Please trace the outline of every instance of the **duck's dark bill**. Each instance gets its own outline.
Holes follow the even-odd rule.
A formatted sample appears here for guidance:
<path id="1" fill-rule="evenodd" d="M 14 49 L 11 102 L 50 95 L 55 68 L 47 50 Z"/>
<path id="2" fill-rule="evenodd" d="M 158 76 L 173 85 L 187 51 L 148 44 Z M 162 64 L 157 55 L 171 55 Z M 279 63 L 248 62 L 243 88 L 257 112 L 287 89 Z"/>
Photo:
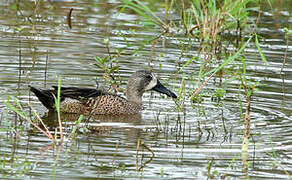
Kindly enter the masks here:
<path id="1" fill-rule="evenodd" d="M 158 81 L 157 80 L 157 85 L 152 89 L 154 90 L 161 93 L 165 94 L 170 97 L 177 98 L 176 94 L 175 94 L 169 90 Z"/>

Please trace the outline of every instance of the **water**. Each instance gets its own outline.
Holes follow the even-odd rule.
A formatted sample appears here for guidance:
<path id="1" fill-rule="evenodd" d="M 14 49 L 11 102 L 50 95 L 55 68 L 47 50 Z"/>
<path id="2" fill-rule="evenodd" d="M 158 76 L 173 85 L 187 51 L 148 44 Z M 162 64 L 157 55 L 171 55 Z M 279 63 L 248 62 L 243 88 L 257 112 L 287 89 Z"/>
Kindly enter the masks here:
<path id="1" fill-rule="evenodd" d="M 291 45 L 288 46 L 286 65 L 281 76 L 280 72 L 286 49 L 286 45 L 283 28 L 291 26 L 291 1 L 273 4 L 277 9 L 271 10 L 268 6 L 264 6 L 259 28 L 260 35 L 266 39 L 262 47 L 269 64 L 265 65 L 258 54 L 255 46 L 251 45 L 246 48 L 248 67 L 247 77 L 260 83 L 251 103 L 251 136 L 249 148 L 249 168 L 247 173 L 242 171 L 241 148 L 244 124 L 240 114 L 240 98 L 244 109 L 246 101 L 243 96 L 238 96 L 238 82 L 234 81 L 226 85 L 226 94 L 221 101 L 212 101 L 211 96 L 219 85 L 219 77 L 209 83 L 203 91 L 203 102 L 193 103 L 187 100 L 185 104 L 185 113 L 179 112 L 174 101 L 152 92 L 147 92 L 143 98 L 145 109 L 139 116 L 101 116 L 82 121 L 75 139 L 68 138 L 62 146 L 54 148 L 49 139 L 26 122 L 17 119 L 14 113 L 9 112 L 7 121 L 5 112 L 6 106 L 5 102 L 9 95 L 17 96 L 26 107 L 28 101 L 41 116 L 45 115 L 46 110 L 28 90 L 28 85 L 40 87 L 48 87 L 57 83 L 57 76 L 61 74 L 63 86 L 96 87 L 96 79 L 103 88 L 109 88 L 103 81 L 103 71 L 93 66 L 95 56 L 103 57 L 108 54 L 104 39 L 108 37 L 111 53 L 119 48 L 123 50 L 119 58 L 118 57 L 123 87 L 131 73 L 138 69 L 153 69 L 159 76 L 162 82 L 176 93 L 181 85 L 181 75 L 176 73 L 178 68 L 177 62 L 186 63 L 192 55 L 197 55 L 198 44 L 180 59 L 182 42 L 186 42 L 187 38 L 182 35 L 178 37 L 163 37 L 154 46 L 148 45 L 142 50 L 134 52 L 143 46 L 143 41 L 154 39 L 162 31 L 158 28 L 151 29 L 141 28 L 141 24 L 134 22 L 141 17 L 131 14 L 123 13 L 117 16 L 117 1 L 58 1 L 46 2 L 24 1 L 19 4 L 20 11 L 15 11 L 15 1 L 2 1 L 0 11 L 5 16 L 0 16 L 1 27 L 0 56 L 0 78 L 1 138 L 0 149 L 2 178 L 48 179 L 52 177 L 70 179 L 115 178 L 159 178 L 163 179 L 178 178 L 208 178 L 208 164 L 211 164 L 210 174 L 217 180 L 221 177 L 242 178 L 248 175 L 250 178 L 277 179 L 287 179 L 292 174 L 291 151 L 291 121 L 292 73 Z M 70 116 L 62 116 L 65 136 L 69 136 L 78 117 Z M 199 62 L 194 62 L 183 71 L 190 77 L 192 73 L 196 76 L 200 66 Z M 50 116 L 43 119 L 52 132 L 59 126 L 55 118 Z M 74 8 L 72 15 L 72 30 L 67 27 L 66 14 L 70 8 Z M 22 128 L 17 130 L 19 135 L 6 129 L 9 123 Z M 188 90 L 195 87 L 196 80 L 186 79 L 186 86 Z M 137 143 L 142 142 L 137 153 Z M 289 44 L 292 39 L 289 35 Z M 29 113 L 28 107 L 25 112 Z"/>

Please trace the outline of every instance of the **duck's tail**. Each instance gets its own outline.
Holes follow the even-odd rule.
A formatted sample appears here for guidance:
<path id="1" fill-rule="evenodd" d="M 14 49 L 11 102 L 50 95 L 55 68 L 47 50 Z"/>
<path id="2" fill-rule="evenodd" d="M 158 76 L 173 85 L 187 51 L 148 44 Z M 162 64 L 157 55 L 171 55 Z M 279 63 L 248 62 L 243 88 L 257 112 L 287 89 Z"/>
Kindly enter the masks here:
<path id="1" fill-rule="evenodd" d="M 30 86 L 28 86 L 31 92 L 32 91 L 34 93 L 45 107 L 50 110 L 55 110 L 55 99 L 53 94 L 55 94 L 54 90 L 50 90 L 48 89 L 44 90 L 40 89 Z"/>

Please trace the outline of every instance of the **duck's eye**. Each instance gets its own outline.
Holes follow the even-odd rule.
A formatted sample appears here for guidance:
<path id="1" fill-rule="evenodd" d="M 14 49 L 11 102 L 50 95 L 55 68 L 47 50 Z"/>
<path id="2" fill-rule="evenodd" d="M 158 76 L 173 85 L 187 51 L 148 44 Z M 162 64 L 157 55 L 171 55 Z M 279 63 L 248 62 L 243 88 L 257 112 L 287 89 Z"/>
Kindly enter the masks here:
<path id="1" fill-rule="evenodd" d="M 150 75 L 146 75 L 147 80 L 148 79 L 152 79 L 152 76 Z"/>

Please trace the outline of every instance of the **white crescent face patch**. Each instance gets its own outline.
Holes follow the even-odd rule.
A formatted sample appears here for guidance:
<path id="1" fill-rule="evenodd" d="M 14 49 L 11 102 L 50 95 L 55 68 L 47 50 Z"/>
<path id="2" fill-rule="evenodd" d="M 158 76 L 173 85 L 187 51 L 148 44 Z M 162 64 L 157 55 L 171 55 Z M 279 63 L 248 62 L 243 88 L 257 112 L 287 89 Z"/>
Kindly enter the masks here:
<path id="1" fill-rule="evenodd" d="M 149 83 L 145 88 L 146 92 L 148 90 L 150 90 L 157 85 L 157 78 L 155 74 L 151 73 L 151 77 L 152 77 L 151 81 Z"/>

